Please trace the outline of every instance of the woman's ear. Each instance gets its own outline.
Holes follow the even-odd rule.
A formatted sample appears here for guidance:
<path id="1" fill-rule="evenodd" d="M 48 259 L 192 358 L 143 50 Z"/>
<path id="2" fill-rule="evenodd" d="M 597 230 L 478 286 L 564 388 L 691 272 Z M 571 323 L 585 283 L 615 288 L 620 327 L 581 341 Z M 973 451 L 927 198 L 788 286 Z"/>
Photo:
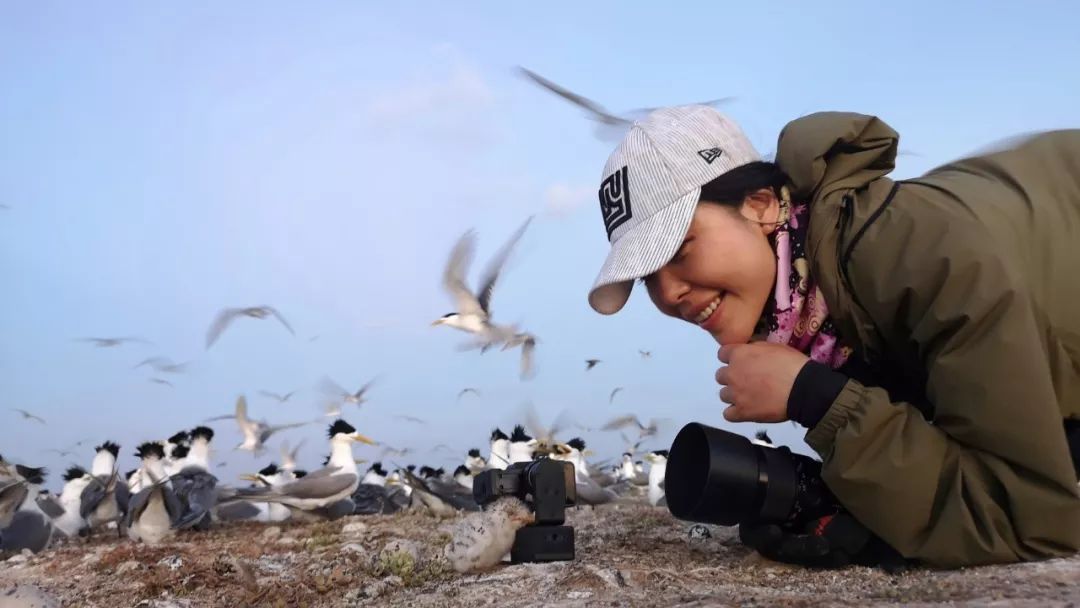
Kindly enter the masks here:
<path id="1" fill-rule="evenodd" d="M 757 224 L 765 235 L 771 235 L 782 221 L 781 214 L 781 203 L 772 188 L 762 188 L 747 195 L 743 202 L 741 213 L 743 217 Z"/>

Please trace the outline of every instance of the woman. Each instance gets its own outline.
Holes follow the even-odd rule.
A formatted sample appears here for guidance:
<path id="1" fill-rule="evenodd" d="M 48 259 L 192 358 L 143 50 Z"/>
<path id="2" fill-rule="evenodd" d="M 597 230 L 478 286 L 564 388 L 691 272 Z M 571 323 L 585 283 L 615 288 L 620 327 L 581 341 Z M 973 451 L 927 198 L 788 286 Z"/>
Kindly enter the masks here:
<path id="1" fill-rule="evenodd" d="M 588 299 L 596 311 L 612 315 L 625 304 L 635 280 L 642 280 L 659 311 L 698 325 L 720 342 L 718 381 L 728 421 L 771 423 L 792 420 L 808 428 L 806 441 L 823 458 L 822 479 L 853 517 L 904 556 L 942 567 L 1007 562 L 1071 554 L 1080 548 L 1080 494 L 1077 483 L 1080 428 L 1080 131 L 1054 132 L 1032 138 L 1014 149 L 952 163 L 913 180 L 890 180 L 899 135 L 876 117 L 845 113 L 820 113 L 792 121 L 780 134 L 776 163 L 762 163 L 739 127 L 705 105 L 660 109 L 634 126 L 606 163 L 599 198 L 611 250 Z"/>

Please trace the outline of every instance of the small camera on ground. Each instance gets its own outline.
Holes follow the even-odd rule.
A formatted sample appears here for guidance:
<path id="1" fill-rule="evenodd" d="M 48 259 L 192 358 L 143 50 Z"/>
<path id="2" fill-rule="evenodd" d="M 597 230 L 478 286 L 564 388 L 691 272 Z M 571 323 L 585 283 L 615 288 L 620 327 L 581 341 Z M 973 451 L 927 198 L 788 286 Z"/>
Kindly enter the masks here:
<path id="1" fill-rule="evenodd" d="M 574 560 L 574 528 L 564 525 L 566 507 L 576 503 L 576 482 L 574 466 L 569 462 L 557 461 L 545 457 L 536 460 L 509 465 L 505 470 L 491 469 L 481 472 L 474 478 L 473 489 L 474 498 L 481 505 L 486 505 L 503 496 L 514 496 L 526 503 L 535 515 L 535 522 L 518 530 L 511 551 L 511 563 L 565 561 Z"/>

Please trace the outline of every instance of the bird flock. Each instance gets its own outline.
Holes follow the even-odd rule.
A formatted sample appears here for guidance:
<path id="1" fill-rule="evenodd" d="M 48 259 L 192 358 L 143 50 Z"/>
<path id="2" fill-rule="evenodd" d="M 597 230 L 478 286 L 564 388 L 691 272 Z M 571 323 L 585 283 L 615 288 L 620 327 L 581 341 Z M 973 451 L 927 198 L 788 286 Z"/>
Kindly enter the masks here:
<path id="1" fill-rule="evenodd" d="M 327 375 L 316 387 L 326 398 L 321 418 L 276 424 L 251 416 L 245 395 L 236 396 L 233 412 L 199 421 L 164 438 L 149 438 L 123 453 L 119 444 L 105 437 L 88 456 L 89 438 L 51 452 L 73 460 L 87 456 L 84 464 L 72 464 L 62 474 L 63 485 L 56 494 L 44 488 L 48 470 L 0 458 L 0 552 L 41 551 L 53 544 L 101 534 L 154 546 L 180 534 L 193 534 L 237 521 L 269 522 L 334 520 L 342 517 L 388 515 L 401 511 L 421 511 L 434 517 L 460 519 L 445 555 L 459 572 L 482 570 L 500 562 L 510 549 L 515 530 L 533 521 L 527 506 L 514 498 L 503 498 L 482 510 L 472 495 L 473 478 L 482 471 L 545 457 L 573 463 L 578 508 L 636 501 L 664 508 L 667 450 L 641 446 L 657 439 L 667 419 L 653 418 L 644 422 L 635 414 L 621 415 L 594 429 L 576 424 L 564 413 L 545 426 L 530 404 L 508 434 L 496 426 L 486 435 L 487 449 L 473 447 L 461 454 L 443 443 L 429 448 L 460 457 L 460 464 L 448 474 L 442 466 L 399 464 L 423 451 L 411 446 L 390 446 L 360 433 L 345 418 L 368 402 L 377 377 L 355 388 L 345 388 Z M 476 247 L 476 232 L 468 230 L 452 246 L 440 280 L 455 309 L 431 322 L 469 335 L 458 351 L 501 352 L 519 349 L 521 381 L 535 377 L 534 352 L 540 342 L 534 332 L 494 319 L 493 297 L 506 263 L 533 219 L 529 217 L 514 231 L 483 269 L 473 290 L 468 279 Z M 239 477 L 246 485 L 227 483 L 212 472 L 224 465 L 211 423 L 233 421 L 242 438 L 230 451 L 245 451 L 266 464 L 258 470 Z M 248 319 L 274 322 L 295 337 L 297 332 L 282 313 L 271 305 L 224 307 L 213 318 L 205 334 L 205 349 L 210 350 L 235 323 Z M 619 116 L 522 67 L 522 75 L 587 111 L 607 135 L 628 128 L 645 109 Z M 318 467 L 300 468 L 302 442 L 292 447 L 281 435 L 313 423 L 326 427 L 325 457 Z M 597 462 L 582 435 L 564 439 L 571 426 L 582 432 L 620 432 L 625 448 L 617 457 Z M 146 381 L 166 387 L 175 386 L 166 376 L 184 374 L 191 363 L 157 355 L 140 360 L 132 369 L 151 371 Z M 96 348 L 113 349 L 130 344 L 154 345 L 139 336 L 76 338 Z M 258 395 L 285 405 L 300 389 L 281 393 L 262 389 Z M 27 423 L 49 425 L 43 417 L 24 409 L 9 408 Z M 462 387 L 456 400 L 483 398 L 478 387 Z M 414 416 L 395 414 L 396 419 L 421 427 L 428 423 Z M 599 358 L 584 359 L 585 374 L 605 363 Z M 121 459 L 134 457 L 136 467 L 122 473 Z M 277 442 L 278 459 L 266 458 L 271 440 Z M 359 445 L 370 452 L 365 460 L 353 454 Z M 614 387 L 608 398 L 612 404 L 624 387 Z M 639 349 L 640 359 L 648 361 L 653 352 Z"/>

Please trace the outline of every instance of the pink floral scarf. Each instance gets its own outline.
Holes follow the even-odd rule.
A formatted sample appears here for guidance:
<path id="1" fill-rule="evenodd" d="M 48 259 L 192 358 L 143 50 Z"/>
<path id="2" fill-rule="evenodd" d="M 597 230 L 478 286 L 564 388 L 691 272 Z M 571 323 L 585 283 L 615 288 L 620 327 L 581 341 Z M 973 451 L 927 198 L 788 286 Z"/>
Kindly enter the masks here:
<path id="1" fill-rule="evenodd" d="M 807 216 L 807 205 L 791 205 L 786 187 L 781 194 L 790 211 L 788 218 L 774 231 L 773 242 L 777 259 L 777 276 L 774 297 L 768 304 L 758 327 L 758 335 L 767 335 L 765 341 L 772 343 L 786 344 L 808 355 L 812 360 L 837 369 L 844 364 L 852 353 L 852 348 L 840 343 L 835 327 L 830 319 L 826 303 L 821 290 L 809 274 L 810 266 L 805 254 L 805 242 L 808 225 Z"/>

